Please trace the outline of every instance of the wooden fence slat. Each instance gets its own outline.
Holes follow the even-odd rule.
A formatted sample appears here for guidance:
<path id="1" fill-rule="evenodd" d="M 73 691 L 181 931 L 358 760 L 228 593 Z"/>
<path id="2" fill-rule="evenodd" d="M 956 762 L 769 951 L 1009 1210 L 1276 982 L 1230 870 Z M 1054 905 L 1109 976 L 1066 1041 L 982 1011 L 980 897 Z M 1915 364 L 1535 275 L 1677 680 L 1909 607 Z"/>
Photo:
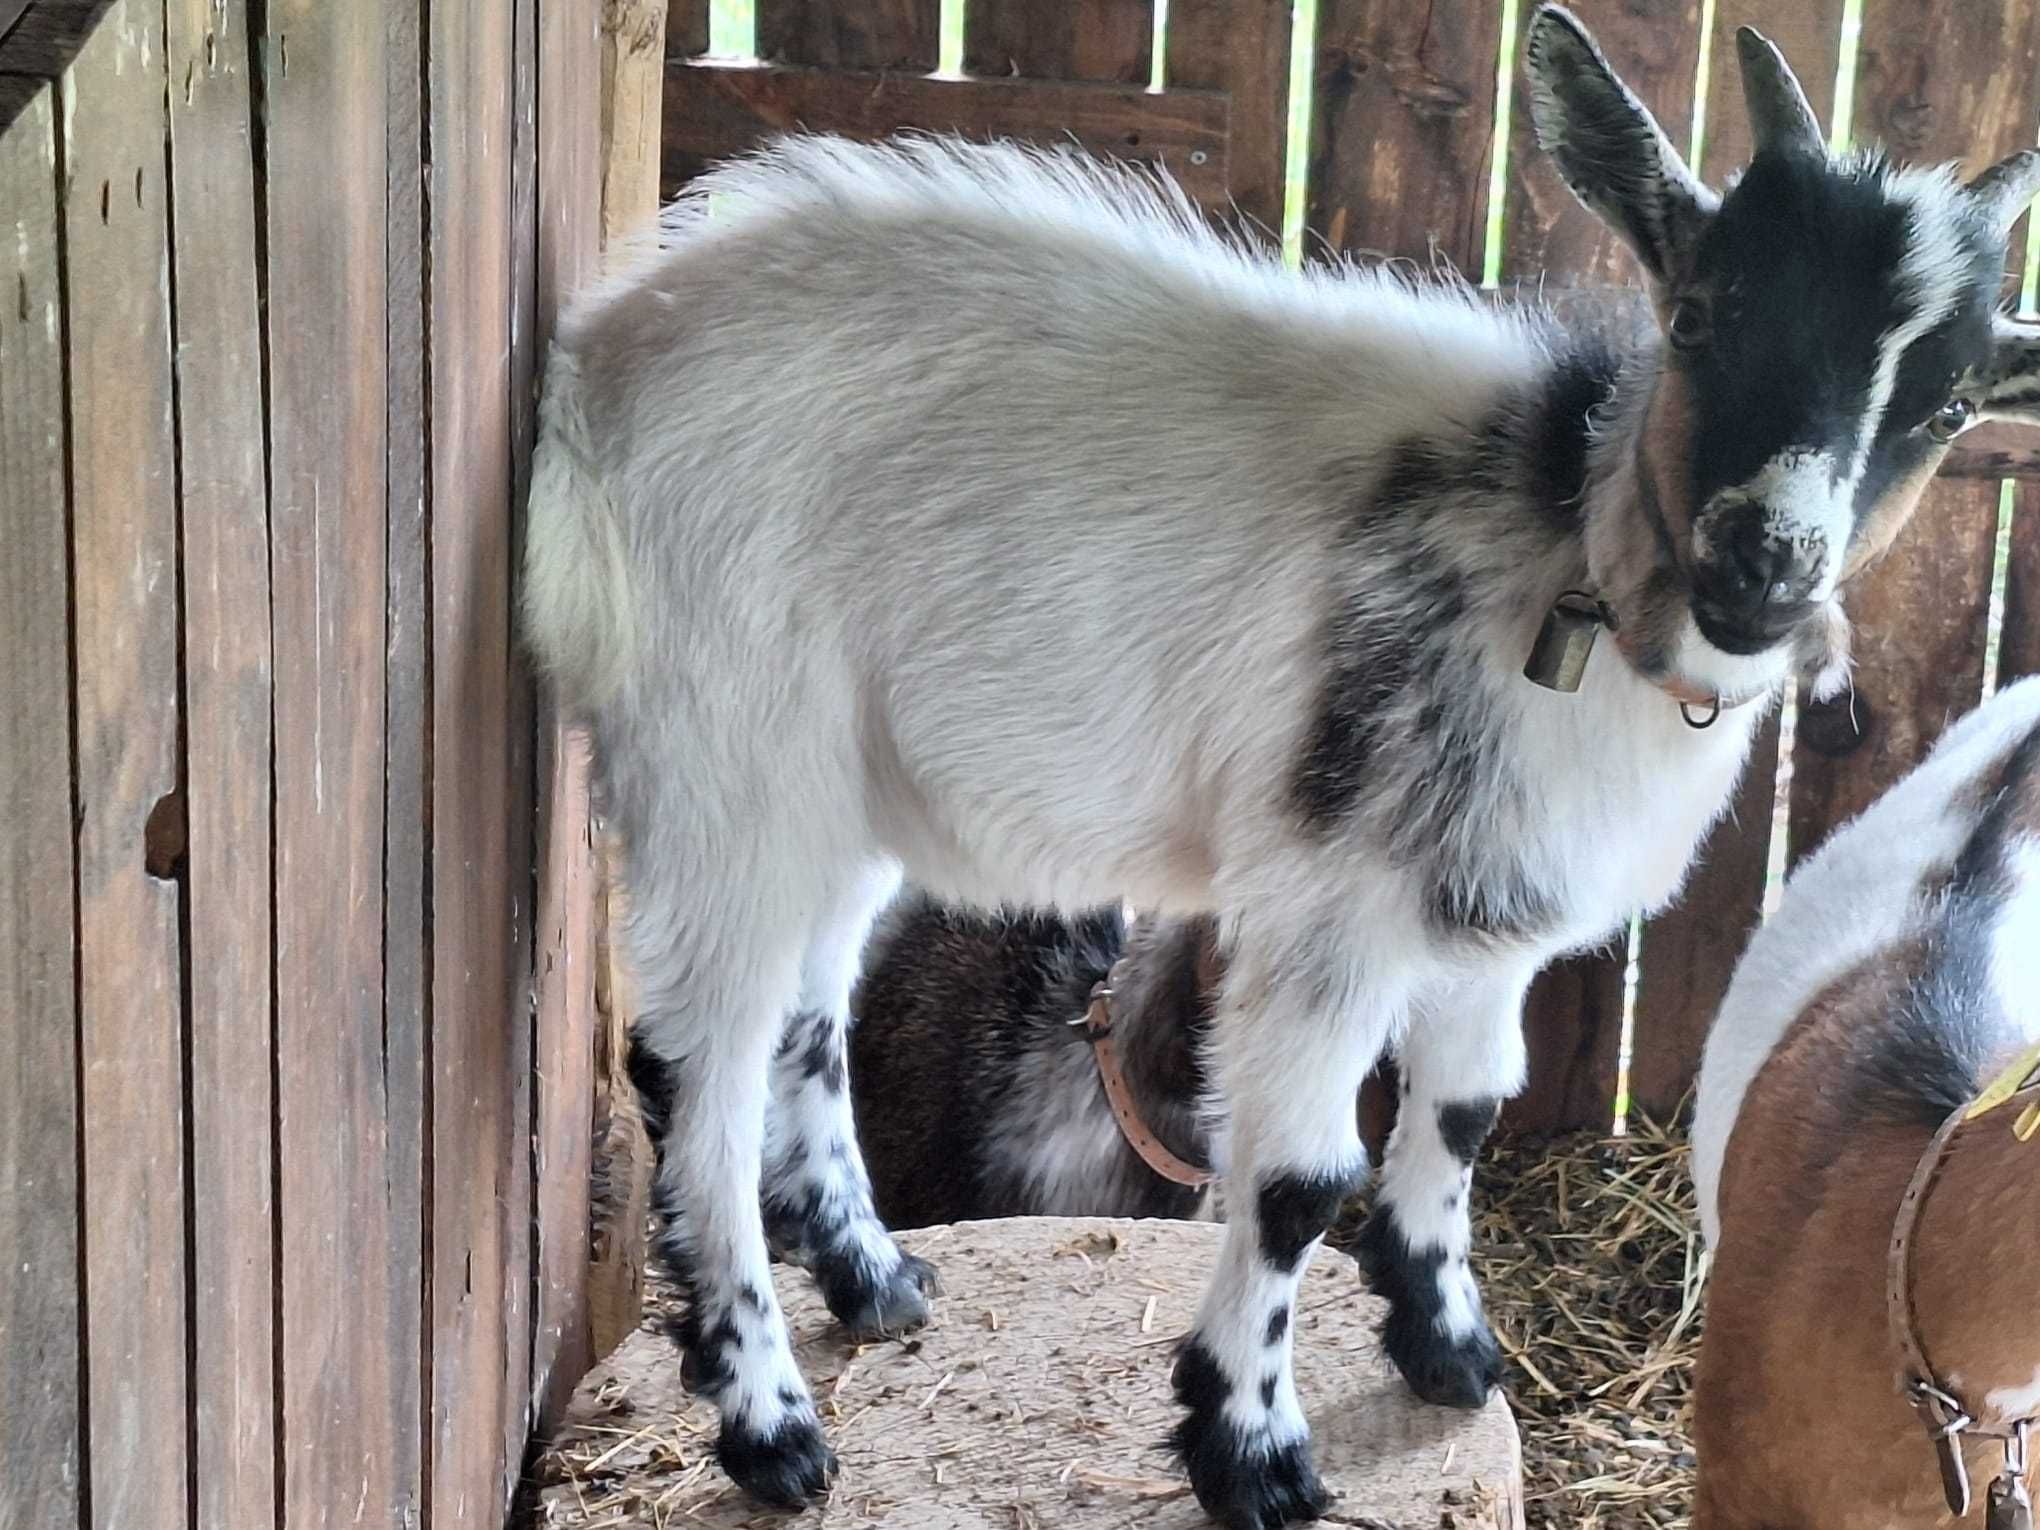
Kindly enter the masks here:
<path id="1" fill-rule="evenodd" d="M 312 1526 L 357 1503 L 363 1520 L 400 1525 L 415 1506 L 417 1484 L 398 1478 L 416 1413 L 405 1413 L 407 1356 L 393 1353 L 390 1269 L 402 1245 L 393 1228 L 383 1001 L 386 544 L 385 498 L 386 6 L 371 0 L 333 7 L 318 0 L 269 0 L 257 45 L 266 137 L 258 196 L 266 212 L 268 350 L 270 366 L 275 821 L 279 1277 L 284 1524 Z"/>
<path id="2" fill-rule="evenodd" d="M 1055 143 L 1074 142 L 1095 153 L 1165 163 L 1185 191 L 1206 208 L 1225 208 L 1229 194 L 1228 103 L 1214 91 L 1177 89 L 1155 95 L 1138 86 L 1034 80 L 949 80 L 792 67 L 729 68 L 671 62 L 665 76 L 661 190 L 668 196 L 718 158 L 749 149 L 764 135 L 800 124 L 871 140 L 907 127 Z M 1229 113 L 1236 130 L 1241 110 L 1235 102 Z"/>
<path id="3" fill-rule="evenodd" d="M 1624 1000 L 1626 954 L 1619 933 L 1605 952 L 1554 963 L 1533 982 L 1523 1013 L 1530 1068 L 1526 1089 L 1507 1108 L 1504 1121 L 1513 1130 L 1528 1132 L 1604 1126 L 1610 1122 L 1620 1069 L 1620 1034 Z M 1643 278 L 1629 255 L 1572 196 L 1533 139 L 1518 47 L 1511 119 L 1508 190 L 1504 203 L 1502 276 L 1558 284 L 1640 288 Z M 1695 93 L 1699 43 L 1699 0 L 1594 0 L 1574 7 L 1622 76 L 1676 144 L 1686 139 Z"/>
<path id="4" fill-rule="evenodd" d="M 1640 279 L 1633 259 L 1601 222 L 1579 204 L 1533 138 L 1527 90 L 1517 88 L 1512 101 L 1507 189 L 1503 217 L 1503 275 L 1545 274 L 1556 285 L 1635 285 Z M 1698 71 L 1701 0 L 1588 0 L 1571 8 L 1590 29 L 1620 75 L 1682 151 L 1688 139 Z"/>
<path id="5" fill-rule="evenodd" d="M 1676 905 L 1644 928 L 1628 1086 L 1631 1106 L 1661 1124 L 1672 1119 L 1696 1077 L 1705 1037 L 1750 932 L 1759 922 L 1770 848 L 1779 759 L 1779 715 L 1775 712 L 1759 726 L 1744 777 L 1729 812 L 1699 850 L 1698 863 Z M 1841 0 L 1810 0 L 1789 10 L 1752 0 L 1716 0 L 1700 174 L 1716 187 L 1746 163 L 1751 143 L 1734 38 L 1740 25 L 1755 24 L 1781 46 L 1822 122 L 1831 116 L 1843 10 Z"/>
<path id="6" fill-rule="evenodd" d="M 1291 0 L 1172 0 L 1167 21 L 1165 85 L 1170 92 L 1184 87 L 1222 91 L 1229 97 L 1227 186 L 1231 203 L 1274 242 L 1281 238 L 1285 197 L 1288 87 L 1292 20 Z M 1169 165 L 1182 178 L 1182 166 L 1172 158 Z"/>
<path id="7" fill-rule="evenodd" d="M 668 30 L 666 0 L 606 0 L 601 16 L 600 125 L 600 158 L 585 171 L 600 178 L 600 229 L 605 240 L 642 227 L 656 210 L 661 148 L 661 77 L 669 49 L 682 58 L 704 53 L 709 43 L 707 5 L 674 6 L 675 33 Z"/>
<path id="8" fill-rule="evenodd" d="M 1918 514 L 1880 565 L 1865 575 L 1846 601 L 1856 633 L 1853 694 L 1801 712 L 1792 791 L 1791 852 L 1799 859 L 1917 763 L 1949 722 L 1975 705 L 1981 686 L 1985 636 L 1982 618 L 1990 579 L 2000 489 L 1995 482 L 1962 480 L 1936 483 L 1924 494 Z M 1962 158 L 1969 172 L 2036 137 L 2040 108 L 2032 87 L 2040 64 L 2040 7 L 2029 2 L 1989 8 L 1946 0 L 1866 0 L 1859 49 L 1854 139 L 1879 139 L 1904 159 Z"/>
<path id="9" fill-rule="evenodd" d="M 184 1020 L 177 883 L 182 839 L 177 678 L 177 544 L 164 171 L 164 70 L 160 5 L 127 0 L 109 7 L 38 7 L 21 23 L 9 45 L 42 23 L 94 23 L 58 83 L 63 162 L 77 748 L 80 1055 L 82 1086 L 86 1368 L 90 1513 L 95 1526 L 186 1525 L 187 1448 Z"/>
<path id="10" fill-rule="evenodd" d="M 1319 14 L 1308 223 L 1314 239 L 1306 243 L 1306 255 L 1328 251 L 1411 258 L 1428 268 L 1434 254 L 1471 279 L 1481 276 L 1493 137 L 1501 6 L 1493 0 L 1445 0 L 1424 8 L 1384 6 L 1373 0 L 1329 0 Z"/>
<path id="11" fill-rule="evenodd" d="M 442 0 L 430 9 L 430 270 L 455 277 L 431 282 L 432 864 L 432 1522 L 434 1529 L 497 1524 L 520 1462 L 503 1460 L 498 1422 L 529 1387 L 528 1354 L 511 1330 L 523 1324 L 529 1267 L 528 1093 L 519 1079 L 529 1071 L 527 908 L 532 851 L 529 822 L 513 820 L 506 808 L 525 789 L 512 775 L 511 733 L 518 715 L 510 641 L 510 336 L 515 38 L 495 0 Z"/>
<path id="12" fill-rule="evenodd" d="M 60 344 L 55 93 L 48 84 L 0 77 L 0 449 L 0 517 L 7 552 L 0 559 L 0 639 L 8 658 L 0 696 L 0 963 L 0 1247 L 9 1251 L 0 1293 L 0 1524 L 71 1530 L 78 1525 L 84 1460 L 79 1388 L 76 933 L 73 922 L 74 867 L 63 362 Z"/>
<path id="13" fill-rule="evenodd" d="M 2025 676 L 2040 673 L 2040 484 L 2024 480 L 2015 485 L 2011 534 L 2006 574 L 1997 679 L 1999 689 Z"/>
<path id="14" fill-rule="evenodd" d="M 586 744 L 547 709 L 538 716 L 541 883 L 535 942 L 537 1096 L 534 1107 L 538 1184 L 533 1381 L 541 1430 L 556 1424 L 578 1378 L 594 1360 L 589 1304 L 595 1038 L 593 905 L 596 891 L 588 809 Z M 592 273 L 596 260 L 601 166 L 598 126 L 590 107 L 601 98 L 601 40 L 585 7 L 568 0 L 540 0 L 534 356 L 543 358 L 559 305 Z"/>
<path id="15" fill-rule="evenodd" d="M 1080 5 L 1064 0 L 973 0 L 964 11 L 964 66 L 967 72 L 980 76 L 1104 81 L 1146 85 L 1153 70 L 1153 0 L 1086 0 Z"/>
<path id="16" fill-rule="evenodd" d="M 276 1510 L 273 1357 L 270 836 L 270 682 L 269 559 L 253 177 L 247 145 L 249 98 L 245 0 L 168 0 L 167 23 L 185 605 L 193 1230 L 195 1468 L 199 1530 L 272 1523 Z"/>
<path id="17" fill-rule="evenodd" d="M 936 68 L 939 50 L 940 0 L 758 0 L 756 7 L 757 51 L 760 57 L 772 61 L 839 68 L 857 68 L 925 72 Z"/>
<path id="18" fill-rule="evenodd" d="M 410 1425 L 397 1433 L 391 1471 L 400 1500 L 399 1530 L 413 1530 L 423 1519 L 428 1449 L 425 1386 L 427 1338 L 426 1182 L 430 956 L 428 930 L 431 610 L 428 574 L 427 443 L 424 253 L 424 87 L 421 75 L 423 6 L 397 5 L 387 17 L 385 158 L 386 324 L 385 566 L 384 963 L 383 979 L 390 1253 L 387 1277 L 391 1410 Z"/>

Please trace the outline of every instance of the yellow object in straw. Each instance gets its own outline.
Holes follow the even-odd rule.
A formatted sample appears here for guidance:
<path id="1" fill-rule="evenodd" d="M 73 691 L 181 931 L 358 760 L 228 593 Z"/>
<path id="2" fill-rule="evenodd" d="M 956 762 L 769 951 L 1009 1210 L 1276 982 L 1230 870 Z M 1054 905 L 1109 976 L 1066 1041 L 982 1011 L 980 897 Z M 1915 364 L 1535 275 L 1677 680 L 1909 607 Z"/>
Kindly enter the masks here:
<path id="1" fill-rule="evenodd" d="M 1964 1121 L 1975 1120 L 2040 1081 L 2040 1043 L 2036 1043 L 2021 1053 L 1983 1089 L 1964 1113 Z M 2027 1106 L 2015 1123 L 2014 1132 L 2021 1141 L 2028 1140 L 2040 1125 L 2040 1101 Z"/>

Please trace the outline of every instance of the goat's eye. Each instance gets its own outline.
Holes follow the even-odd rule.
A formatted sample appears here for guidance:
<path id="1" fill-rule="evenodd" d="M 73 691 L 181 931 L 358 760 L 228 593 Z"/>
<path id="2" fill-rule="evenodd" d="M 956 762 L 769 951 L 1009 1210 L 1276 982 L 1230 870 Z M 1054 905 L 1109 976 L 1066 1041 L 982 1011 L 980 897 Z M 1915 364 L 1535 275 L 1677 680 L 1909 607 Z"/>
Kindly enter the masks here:
<path id="1" fill-rule="evenodd" d="M 1706 306 L 1697 300 L 1689 298 L 1680 300 L 1673 309 L 1668 326 L 1668 337 L 1673 346 L 1681 350 L 1693 350 L 1706 343 L 1711 333 L 1711 320 Z"/>
<path id="2" fill-rule="evenodd" d="M 1957 397 L 1947 401 L 1926 421 L 1926 430 L 1935 441 L 1945 444 L 1950 442 L 1968 426 L 1974 418 L 1975 408 L 1971 401 Z"/>

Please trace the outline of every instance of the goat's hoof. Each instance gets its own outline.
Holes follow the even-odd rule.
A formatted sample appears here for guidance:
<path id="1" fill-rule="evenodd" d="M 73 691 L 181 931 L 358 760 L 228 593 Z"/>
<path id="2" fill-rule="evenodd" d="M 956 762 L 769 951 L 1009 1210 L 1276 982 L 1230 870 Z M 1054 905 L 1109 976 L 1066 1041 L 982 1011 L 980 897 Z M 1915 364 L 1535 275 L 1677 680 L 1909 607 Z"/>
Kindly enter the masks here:
<path id="1" fill-rule="evenodd" d="M 853 1338 L 859 1341 L 901 1336 L 925 1326 L 931 1315 L 928 1298 L 940 1292 L 934 1267 L 925 1260 L 903 1252 L 890 1275 L 878 1280 L 870 1279 L 864 1268 L 820 1262 L 816 1271 L 828 1307 Z"/>
<path id="2" fill-rule="evenodd" d="M 1321 1517 L 1331 1500 L 1311 1461 L 1306 1437 L 1278 1443 L 1266 1428 L 1243 1428 L 1224 1413 L 1229 1384 L 1208 1350 L 1193 1337 L 1180 1353 L 1174 1379 L 1176 1397 L 1189 1409 L 1168 1440 L 1206 1513 L 1230 1530 L 1272 1530 Z"/>
<path id="3" fill-rule="evenodd" d="M 1398 1325 L 1392 1312 L 1384 1331 L 1384 1346 L 1411 1390 L 1424 1402 L 1439 1406 L 1471 1410 L 1481 1408 L 1502 1377 L 1502 1355 L 1498 1344 L 1484 1323 L 1472 1333 L 1455 1337 L 1441 1333 L 1427 1315 L 1422 1322 Z"/>
<path id="4" fill-rule="evenodd" d="M 753 1497 L 775 1507 L 799 1509 L 826 1496 L 837 1469 L 837 1458 L 827 1445 L 817 1421 L 805 1411 L 788 1415 L 763 1432 L 738 1418 L 726 1416 L 717 1445 L 717 1457 L 730 1478 Z"/>

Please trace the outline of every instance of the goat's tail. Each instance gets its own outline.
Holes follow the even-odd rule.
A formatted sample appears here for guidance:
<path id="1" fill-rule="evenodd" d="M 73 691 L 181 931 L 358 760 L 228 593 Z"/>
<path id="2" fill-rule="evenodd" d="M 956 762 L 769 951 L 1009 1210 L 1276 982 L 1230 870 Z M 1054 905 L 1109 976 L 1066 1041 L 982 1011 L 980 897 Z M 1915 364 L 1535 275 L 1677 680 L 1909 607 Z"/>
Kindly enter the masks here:
<path id="1" fill-rule="evenodd" d="M 592 708 L 612 696 L 626 681 L 633 657 L 633 580 L 622 525 L 596 457 L 584 413 L 578 362 L 556 345 L 549 356 L 528 503 L 523 561 L 522 609 L 524 636 L 536 659 L 570 708 Z"/>

